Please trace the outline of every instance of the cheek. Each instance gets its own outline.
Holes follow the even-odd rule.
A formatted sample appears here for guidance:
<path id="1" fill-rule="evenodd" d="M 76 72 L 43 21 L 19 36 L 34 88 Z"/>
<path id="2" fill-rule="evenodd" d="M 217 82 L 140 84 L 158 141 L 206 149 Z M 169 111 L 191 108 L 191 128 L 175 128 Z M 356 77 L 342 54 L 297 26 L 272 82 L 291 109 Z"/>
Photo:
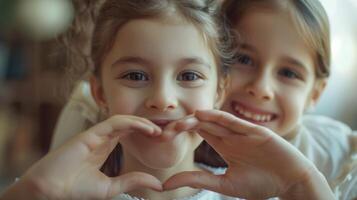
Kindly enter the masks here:
<path id="1" fill-rule="evenodd" d="M 244 90 L 244 83 L 247 82 L 246 77 L 241 77 L 236 73 L 232 72 L 230 75 L 230 78 L 226 89 L 225 100 L 223 106 L 224 108 L 225 106 L 225 104 L 229 103 L 231 99 L 239 98 Z"/>
<path id="2" fill-rule="evenodd" d="M 295 120 L 299 120 L 299 119 L 303 113 L 305 108 L 306 101 L 308 97 L 308 93 L 305 91 L 301 89 L 300 91 L 299 89 L 295 90 L 290 88 L 289 90 L 283 90 L 286 91 L 290 91 L 290 92 L 284 95 L 285 94 L 282 94 L 284 98 L 281 98 L 281 102 L 282 101 L 284 106 L 285 112 L 286 113 L 290 115 L 290 117 L 294 118 Z"/>
<path id="3" fill-rule="evenodd" d="M 190 110 L 200 110 L 213 109 L 214 107 L 214 103 L 215 103 L 213 99 L 209 97 L 205 96 L 208 98 L 204 98 L 204 96 L 199 96 L 193 97 L 192 95 L 193 99 L 189 101 L 186 101 L 186 105 L 190 105 L 188 106 L 192 109 Z"/>
<path id="4" fill-rule="evenodd" d="M 133 115 L 136 111 L 138 107 L 142 104 L 142 94 L 138 94 L 138 92 L 133 92 L 122 90 L 115 90 L 115 92 L 111 92 L 108 96 L 108 103 L 109 111 L 111 115 L 117 114 L 128 115 Z"/>
<path id="5" fill-rule="evenodd" d="M 197 88 L 193 90 L 188 90 L 181 95 L 180 94 L 182 102 L 185 102 L 185 108 L 189 108 L 190 112 L 194 112 L 196 110 L 213 109 L 215 104 L 217 92 L 217 87 L 213 84 L 209 87 L 201 88 Z"/>
<path id="6" fill-rule="evenodd" d="M 255 77 L 252 76 L 252 73 L 248 73 L 241 70 L 232 70 L 230 74 L 230 76 L 229 91 L 227 91 L 231 93 L 238 92 L 239 92 L 244 85 L 251 80 L 255 78 Z"/>

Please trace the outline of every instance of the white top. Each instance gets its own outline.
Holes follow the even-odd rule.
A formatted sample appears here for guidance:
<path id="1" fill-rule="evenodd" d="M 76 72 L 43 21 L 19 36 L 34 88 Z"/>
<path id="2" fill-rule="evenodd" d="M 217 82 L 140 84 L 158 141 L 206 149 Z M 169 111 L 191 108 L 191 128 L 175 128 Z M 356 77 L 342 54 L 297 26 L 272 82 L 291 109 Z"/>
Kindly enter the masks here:
<path id="1" fill-rule="evenodd" d="M 310 160 L 316 165 L 319 170 L 323 173 L 338 199 L 350 199 L 353 197 L 357 197 L 357 132 L 350 129 L 347 125 L 335 120 L 324 116 L 314 115 L 305 115 L 303 119 L 300 131 L 290 142 L 292 144 L 296 147 Z"/>
<path id="2" fill-rule="evenodd" d="M 352 130 L 347 126 L 340 122 L 327 117 L 315 115 L 305 115 L 303 119 L 299 133 L 289 142 L 300 150 L 308 159 L 312 161 L 325 176 L 332 188 L 346 176 L 346 170 L 348 170 L 353 161 L 353 158 L 357 151 L 357 132 Z"/>
<path id="3" fill-rule="evenodd" d="M 307 158 L 311 160 L 324 175 L 332 188 L 334 189 L 337 197 L 345 190 L 357 191 L 357 184 L 350 185 L 357 182 L 357 170 L 351 171 L 357 167 L 357 131 L 353 131 L 346 125 L 340 122 L 327 117 L 315 115 L 305 115 L 301 123 L 301 128 L 298 134 L 289 142 L 300 150 Z M 98 120 L 98 116 L 99 111 L 91 95 L 88 82 L 81 82 L 74 91 L 69 101 L 63 110 L 55 130 L 51 148 L 57 147 L 74 135 L 83 131 L 91 124 L 95 124 Z M 189 199 L 226 199 L 228 198 L 216 193 L 208 191 L 203 191 Z M 123 195 L 122 199 L 128 198 Z"/>
<path id="4" fill-rule="evenodd" d="M 200 192 L 190 197 L 175 199 L 176 200 L 238 200 L 239 198 L 230 197 L 214 192 L 206 190 L 201 190 Z M 122 194 L 113 199 L 114 200 L 143 200 L 145 199 L 129 196 L 131 195 L 126 194 Z M 145 200 L 147 200 L 146 198 Z"/>
<path id="5" fill-rule="evenodd" d="M 89 86 L 88 82 L 81 81 L 74 90 L 69 100 L 63 109 L 57 122 L 52 139 L 51 150 L 58 147 L 70 138 L 79 133 L 80 133 L 95 124 L 99 119 L 99 109 L 96 104 L 91 94 L 90 86 Z"/>

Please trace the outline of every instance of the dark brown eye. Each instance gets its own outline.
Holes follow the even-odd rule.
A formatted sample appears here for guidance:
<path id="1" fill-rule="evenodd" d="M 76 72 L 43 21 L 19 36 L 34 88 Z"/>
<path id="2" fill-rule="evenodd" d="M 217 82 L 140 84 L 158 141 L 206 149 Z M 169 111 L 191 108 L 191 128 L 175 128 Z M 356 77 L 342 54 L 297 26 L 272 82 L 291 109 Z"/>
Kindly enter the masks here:
<path id="1" fill-rule="evenodd" d="M 194 72 L 190 72 L 192 71 L 188 72 L 184 72 L 180 74 L 179 75 L 177 78 L 178 81 L 195 81 L 202 78 L 198 73 Z"/>
<path id="2" fill-rule="evenodd" d="M 281 75 L 287 78 L 292 79 L 300 79 L 300 75 L 297 73 L 289 69 L 283 69 L 279 71 L 279 75 Z"/>
<path id="3" fill-rule="evenodd" d="M 245 54 L 240 54 L 236 56 L 236 59 L 239 64 L 248 65 L 253 65 L 253 61 L 251 57 Z"/>
<path id="4" fill-rule="evenodd" d="M 131 72 L 127 73 L 120 78 L 125 79 L 133 81 L 147 81 L 149 80 L 147 76 L 144 72 Z"/>

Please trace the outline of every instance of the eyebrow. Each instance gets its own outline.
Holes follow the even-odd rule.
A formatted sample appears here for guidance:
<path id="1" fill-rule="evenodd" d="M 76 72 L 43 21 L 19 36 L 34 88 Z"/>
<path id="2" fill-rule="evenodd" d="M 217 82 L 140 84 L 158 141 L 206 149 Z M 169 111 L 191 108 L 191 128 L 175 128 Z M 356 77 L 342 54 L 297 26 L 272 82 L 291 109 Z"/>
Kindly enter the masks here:
<path id="1" fill-rule="evenodd" d="M 180 63 L 181 67 L 183 65 L 196 64 L 204 66 L 208 68 L 209 69 L 210 69 L 213 67 L 202 59 L 203 58 L 197 57 L 188 57 L 190 58 L 185 58 L 180 61 Z"/>
<path id="2" fill-rule="evenodd" d="M 293 58 L 288 56 L 286 56 L 282 59 L 291 64 L 299 67 L 302 68 L 307 71 L 307 67 L 302 63 L 296 59 Z M 242 43 L 239 47 L 238 51 L 239 53 L 239 49 L 244 49 L 249 51 L 256 52 L 256 49 L 251 45 L 246 43 Z"/>
<path id="3" fill-rule="evenodd" d="M 127 64 L 131 63 L 132 64 L 136 64 L 141 65 L 148 66 L 152 65 L 152 63 L 146 59 L 142 58 L 143 57 L 131 56 L 124 56 L 115 61 L 112 65 L 112 67 L 116 67 L 118 65 L 123 64 Z M 180 60 L 179 63 L 180 66 L 184 65 L 195 64 L 202 65 L 210 69 L 212 68 L 211 65 L 210 65 L 201 58 L 197 57 L 188 57 Z"/>
<path id="4" fill-rule="evenodd" d="M 238 52 L 239 54 L 239 50 L 242 49 L 254 52 L 258 52 L 257 51 L 255 47 L 249 44 L 245 43 L 241 43 L 238 48 Z"/>
<path id="5" fill-rule="evenodd" d="M 293 65 L 297 66 L 305 70 L 306 71 L 307 71 L 307 67 L 302 63 L 296 59 L 289 57 L 285 57 L 284 60 L 289 63 Z"/>
<path id="6" fill-rule="evenodd" d="M 128 63 L 143 65 L 151 65 L 151 63 L 147 60 L 143 58 L 134 56 L 126 56 L 122 57 L 115 61 L 112 65 L 112 67 L 116 67 L 117 65 L 124 64 L 130 64 Z"/>

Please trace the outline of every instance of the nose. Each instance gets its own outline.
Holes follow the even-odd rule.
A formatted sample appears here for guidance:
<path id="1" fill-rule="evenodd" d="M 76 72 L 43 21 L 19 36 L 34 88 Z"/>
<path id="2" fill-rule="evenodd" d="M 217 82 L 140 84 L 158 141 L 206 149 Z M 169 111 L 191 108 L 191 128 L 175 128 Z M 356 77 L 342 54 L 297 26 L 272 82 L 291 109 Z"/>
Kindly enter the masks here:
<path id="1" fill-rule="evenodd" d="M 178 102 L 175 94 L 175 90 L 171 88 L 166 84 L 159 84 L 159 86 L 157 87 L 152 88 L 152 91 L 145 103 L 146 107 L 150 109 L 154 109 L 160 111 L 166 111 L 173 110 L 177 108 Z"/>
<path id="2" fill-rule="evenodd" d="M 273 99 L 274 97 L 274 93 L 272 88 L 272 84 L 270 80 L 269 79 L 268 75 L 265 75 L 263 74 L 258 77 L 257 77 L 248 84 L 245 89 L 246 93 L 247 93 L 251 96 L 261 101 L 269 101 Z"/>

